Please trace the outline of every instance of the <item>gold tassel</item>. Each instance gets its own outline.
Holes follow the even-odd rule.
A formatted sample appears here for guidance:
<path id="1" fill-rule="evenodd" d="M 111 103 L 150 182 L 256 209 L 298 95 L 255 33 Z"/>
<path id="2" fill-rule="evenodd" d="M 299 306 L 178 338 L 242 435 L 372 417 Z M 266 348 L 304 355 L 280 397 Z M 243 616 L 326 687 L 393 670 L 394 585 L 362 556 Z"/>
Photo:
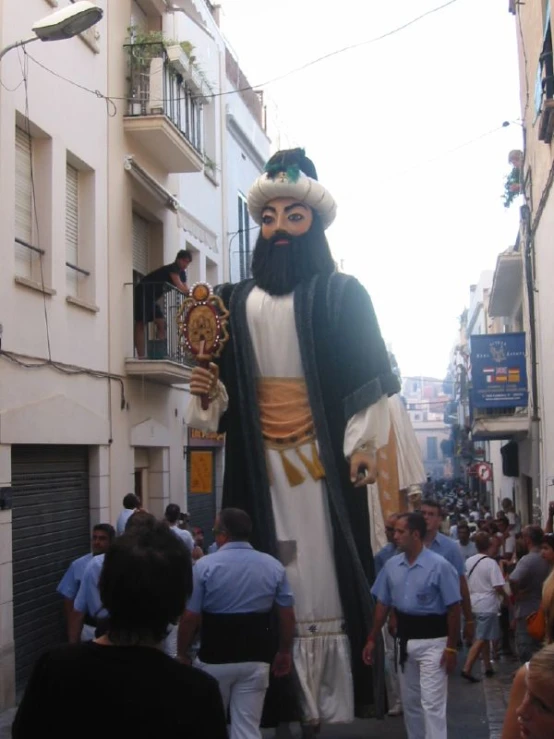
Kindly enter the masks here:
<path id="1" fill-rule="evenodd" d="M 286 456 L 284 452 L 280 450 L 279 452 L 283 464 L 283 468 L 287 477 L 287 479 L 291 487 L 297 486 L 303 483 L 305 479 L 301 472 Z"/>
<path id="2" fill-rule="evenodd" d="M 300 447 L 296 447 L 296 453 L 302 462 L 314 481 L 322 480 L 325 476 L 325 471 L 319 458 L 315 442 L 312 442 L 311 447 L 312 455 L 312 459 L 311 461 L 305 456 Z"/>

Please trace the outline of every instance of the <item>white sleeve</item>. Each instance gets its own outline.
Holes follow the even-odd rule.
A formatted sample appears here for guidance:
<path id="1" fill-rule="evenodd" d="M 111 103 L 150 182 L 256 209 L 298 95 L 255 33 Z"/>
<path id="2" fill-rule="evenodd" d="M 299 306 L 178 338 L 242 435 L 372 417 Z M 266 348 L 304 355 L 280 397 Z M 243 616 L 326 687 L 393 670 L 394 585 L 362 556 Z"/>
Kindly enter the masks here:
<path id="1" fill-rule="evenodd" d="M 185 414 L 185 421 L 187 425 L 199 430 L 210 432 L 217 432 L 220 419 L 227 409 L 228 405 L 228 395 L 225 387 L 221 381 L 217 381 L 219 390 L 217 397 L 211 401 L 207 410 L 203 410 L 201 406 L 201 399 L 197 396 L 190 396 L 188 405 Z"/>
<path id="2" fill-rule="evenodd" d="M 365 445 L 376 451 L 388 443 L 390 428 L 390 414 L 387 395 L 383 395 L 380 400 L 367 408 L 355 414 L 348 422 L 345 433 L 343 450 L 346 458 L 350 457 L 354 451 Z"/>

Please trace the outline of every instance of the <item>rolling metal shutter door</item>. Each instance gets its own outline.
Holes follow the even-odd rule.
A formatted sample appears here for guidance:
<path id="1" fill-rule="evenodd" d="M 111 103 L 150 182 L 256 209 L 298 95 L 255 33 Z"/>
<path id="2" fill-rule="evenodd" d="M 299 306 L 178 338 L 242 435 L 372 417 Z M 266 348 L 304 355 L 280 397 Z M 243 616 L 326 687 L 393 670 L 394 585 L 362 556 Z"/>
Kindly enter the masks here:
<path id="1" fill-rule="evenodd" d="M 44 446 L 12 446 L 14 634 L 15 638 L 16 690 L 21 691 L 38 656 L 46 649 L 66 640 L 66 631 L 63 616 L 63 600 L 56 592 L 56 587 L 72 560 L 90 551 L 90 532 L 87 447 L 42 445 Z"/>

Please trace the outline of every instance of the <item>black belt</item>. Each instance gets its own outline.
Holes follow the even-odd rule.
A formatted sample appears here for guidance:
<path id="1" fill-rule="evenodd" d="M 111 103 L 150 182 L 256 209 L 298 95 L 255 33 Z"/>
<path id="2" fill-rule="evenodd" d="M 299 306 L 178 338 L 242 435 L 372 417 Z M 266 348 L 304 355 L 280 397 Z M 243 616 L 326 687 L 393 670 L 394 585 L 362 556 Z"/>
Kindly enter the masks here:
<path id="1" fill-rule="evenodd" d="M 431 639 L 448 636 L 448 621 L 447 614 L 411 615 L 396 610 L 397 624 L 397 639 L 399 643 L 400 658 L 399 663 L 403 671 L 407 656 L 407 642 L 411 639 Z"/>
<path id="2" fill-rule="evenodd" d="M 201 638 L 201 645 L 198 657 L 202 662 L 214 664 L 223 664 L 247 662 L 272 662 L 275 651 L 272 646 L 271 631 L 271 620 L 272 612 L 260 613 L 216 614 L 203 611 L 202 615 Z"/>

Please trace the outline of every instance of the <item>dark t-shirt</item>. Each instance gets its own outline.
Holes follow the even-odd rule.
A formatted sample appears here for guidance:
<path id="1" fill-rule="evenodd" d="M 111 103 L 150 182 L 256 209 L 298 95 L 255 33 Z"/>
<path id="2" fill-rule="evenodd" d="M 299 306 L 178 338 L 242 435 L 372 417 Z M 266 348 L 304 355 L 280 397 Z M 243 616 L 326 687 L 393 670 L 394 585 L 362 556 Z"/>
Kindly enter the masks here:
<path id="1" fill-rule="evenodd" d="M 178 275 L 182 283 L 187 281 L 186 271 L 180 269 L 176 262 L 161 267 L 148 274 L 141 280 L 139 284 L 144 286 L 148 284 L 149 288 L 144 288 L 148 293 L 149 299 L 158 300 L 164 293 L 168 291 L 173 283 L 170 275 Z"/>
<path id="2" fill-rule="evenodd" d="M 226 721 L 217 681 L 202 671 L 182 664 L 154 648 L 104 646 L 90 642 L 77 645 L 60 647 L 43 655 L 37 662 L 16 715 L 12 730 L 13 739 L 43 739 L 50 736 L 59 739 L 154 739 L 227 739 Z"/>

